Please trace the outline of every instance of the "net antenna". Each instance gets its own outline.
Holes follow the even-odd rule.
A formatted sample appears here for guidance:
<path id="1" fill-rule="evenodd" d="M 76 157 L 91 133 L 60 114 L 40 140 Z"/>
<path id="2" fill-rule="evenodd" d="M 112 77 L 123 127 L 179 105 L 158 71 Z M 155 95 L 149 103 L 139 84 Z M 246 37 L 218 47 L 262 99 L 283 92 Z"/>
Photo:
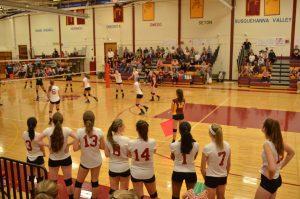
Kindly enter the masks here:
<path id="1" fill-rule="evenodd" d="M 231 10 L 233 9 L 233 6 L 228 3 L 227 1 L 223 0 L 219 0 L 220 4 L 221 3 Z"/>

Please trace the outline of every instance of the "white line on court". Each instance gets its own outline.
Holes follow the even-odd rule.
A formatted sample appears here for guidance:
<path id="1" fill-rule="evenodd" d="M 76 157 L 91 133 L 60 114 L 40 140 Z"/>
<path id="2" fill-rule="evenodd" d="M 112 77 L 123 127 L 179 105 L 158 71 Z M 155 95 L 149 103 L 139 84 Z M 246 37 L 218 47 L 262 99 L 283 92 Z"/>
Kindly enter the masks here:
<path id="1" fill-rule="evenodd" d="M 192 126 L 192 130 L 193 129 L 201 123 L 206 119 L 218 109 L 223 105 L 230 99 L 228 98 L 227 97 L 224 101 L 215 108 L 203 118 L 198 122 Z"/>

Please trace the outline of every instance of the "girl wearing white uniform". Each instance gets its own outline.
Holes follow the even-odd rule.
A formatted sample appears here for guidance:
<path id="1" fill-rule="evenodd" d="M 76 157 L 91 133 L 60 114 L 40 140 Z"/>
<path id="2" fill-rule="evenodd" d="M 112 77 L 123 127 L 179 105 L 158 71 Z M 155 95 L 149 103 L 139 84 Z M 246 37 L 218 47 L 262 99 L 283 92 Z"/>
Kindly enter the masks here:
<path id="1" fill-rule="evenodd" d="M 143 97 L 143 93 L 140 87 L 139 81 L 135 81 L 134 83 L 134 87 L 136 94 L 136 105 L 138 109 L 139 107 L 140 111 L 139 115 L 144 115 L 146 111 L 147 112 L 148 111 L 148 107 L 142 104 L 141 105 L 141 101 Z M 142 109 L 144 108 L 145 110 Z"/>
<path id="2" fill-rule="evenodd" d="M 99 184 L 98 182 L 99 174 L 102 162 L 102 157 L 100 152 L 100 148 L 104 150 L 105 143 L 102 130 L 98 128 L 94 127 L 95 116 L 93 112 L 87 110 L 83 115 L 83 120 L 85 127 L 77 130 L 77 140 L 73 146 L 74 151 L 82 150 L 81 151 L 80 166 L 78 171 L 74 194 L 75 198 L 80 198 L 80 194 L 82 185 L 89 171 L 91 171 L 92 197 L 93 198 L 98 198 L 99 194 Z"/>
<path id="3" fill-rule="evenodd" d="M 56 106 L 56 110 L 59 111 L 60 101 L 61 97 L 60 96 L 59 87 L 55 85 L 54 81 L 52 80 L 50 80 L 50 85 L 48 89 L 48 93 L 47 93 L 50 104 L 49 105 L 49 126 L 52 122 L 52 117 L 53 107 Z"/>
<path id="4" fill-rule="evenodd" d="M 128 190 L 129 186 L 130 171 L 128 153 L 129 153 L 128 148 L 128 144 L 130 140 L 129 138 L 123 135 L 125 127 L 121 119 L 115 119 L 111 125 L 108 131 L 105 152 L 106 157 L 109 157 L 109 165 L 110 187 L 110 194 L 113 194 L 117 190 L 121 189 L 122 190 Z"/>
<path id="5" fill-rule="evenodd" d="M 124 98 L 123 85 L 122 77 L 119 71 L 117 70 L 115 70 L 115 74 L 112 75 L 115 79 L 117 85 L 116 92 L 116 100 L 118 97 L 118 93 L 120 88 L 122 94 L 122 98 Z"/>
<path id="6" fill-rule="evenodd" d="M 174 167 L 172 177 L 172 199 L 179 199 L 180 195 L 181 187 L 184 180 L 188 190 L 193 188 L 197 181 L 197 177 L 195 167 L 194 161 L 198 155 L 199 145 L 193 138 L 190 132 L 191 130 L 191 125 L 187 122 L 182 122 L 179 127 L 179 131 L 181 136 L 181 140 L 174 142 L 170 144 L 171 154 L 171 158 L 174 162 Z"/>
<path id="7" fill-rule="evenodd" d="M 37 143 L 37 138 L 39 135 L 39 133 L 35 132 L 35 127 L 36 129 L 37 122 L 36 118 L 32 117 L 29 117 L 27 121 L 28 130 L 23 133 L 23 140 L 24 140 L 27 151 L 27 163 L 36 164 L 34 165 L 44 166 L 44 161 L 45 151 L 43 146 L 40 146 L 38 142 Z M 32 174 L 31 172 L 29 175 L 29 181 L 34 181 L 34 179 L 37 173 L 35 169 Z M 37 181 L 39 182 L 43 180 L 43 178 L 40 174 L 40 176 L 37 176 Z"/>
<path id="8" fill-rule="evenodd" d="M 216 195 L 218 198 L 225 198 L 225 190 L 227 182 L 227 177 L 229 173 L 231 164 L 231 152 L 230 145 L 225 141 L 223 141 L 223 136 L 222 127 L 216 124 L 212 124 L 209 128 L 209 135 L 211 139 L 211 143 L 206 145 L 203 150 L 201 164 L 201 171 L 202 175 L 205 180 L 205 184 L 207 188 L 208 195 L 208 199 L 214 199 Z"/>
<path id="9" fill-rule="evenodd" d="M 282 182 L 280 171 L 284 167 L 286 166 L 293 157 L 295 153 L 293 149 L 290 146 L 283 142 L 280 126 L 279 122 L 275 120 L 271 119 L 266 119 L 263 125 L 262 130 L 266 137 L 266 141 L 264 142 L 262 155 L 263 163 L 261 170 L 261 181 L 260 185 L 257 190 L 255 197 L 255 199 L 275 199 L 278 188 L 281 186 Z M 284 152 L 288 152 L 285 158 L 284 156 Z"/>
<path id="10" fill-rule="evenodd" d="M 92 97 L 94 98 L 96 102 L 98 102 L 98 98 L 96 96 L 92 96 L 91 93 L 91 88 L 89 76 L 86 74 L 84 74 L 83 82 L 84 92 L 84 96 L 86 99 L 86 103 L 90 103 L 90 101 L 88 97 Z"/>
<path id="11" fill-rule="evenodd" d="M 49 147 L 50 152 L 48 164 L 49 168 L 49 179 L 57 182 L 58 176 L 59 168 L 61 168 L 63 173 L 65 183 L 67 187 L 67 191 L 69 195 L 69 198 L 73 198 L 72 177 L 72 161 L 71 156 L 69 152 L 69 146 L 73 144 L 74 140 L 76 140 L 76 136 L 70 128 L 66 127 L 62 127 L 63 117 L 60 112 L 56 112 L 53 116 L 54 127 L 50 127 L 44 130 L 42 134 L 38 137 L 38 141 L 41 143 L 44 138 L 47 137 L 49 141 L 49 145 L 44 145 Z M 73 142 L 69 143 L 68 144 L 68 140 L 69 136 L 73 138 Z"/>
<path id="12" fill-rule="evenodd" d="M 156 140 L 148 138 L 148 130 L 149 126 L 147 122 L 140 119 L 136 124 L 136 129 L 138 133 L 139 138 L 129 141 L 129 148 L 131 159 L 131 166 L 130 170 L 131 174 L 131 179 L 133 186 L 134 190 L 137 194 L 139 198 L 143 198 L 144 193 L 143 192 L 143 186 L 144 184 L 151 198 L 158 198 L 156 187 L 154 170 L 153 159 L 154 154 L 156 151 Z"/>

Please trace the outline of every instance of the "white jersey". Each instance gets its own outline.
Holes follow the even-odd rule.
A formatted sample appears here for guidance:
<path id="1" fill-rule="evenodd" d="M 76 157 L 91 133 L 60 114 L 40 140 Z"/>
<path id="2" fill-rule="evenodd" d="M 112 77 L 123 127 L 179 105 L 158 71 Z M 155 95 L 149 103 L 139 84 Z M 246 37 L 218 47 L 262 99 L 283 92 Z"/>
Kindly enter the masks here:
<path id="1" fill-rule="evenodd" d="M 131 169 L 130 167 L 131 174 L 134 178 L 139 179 L 149 179 L 153 177 L 154 175 L 153 155 L 156 148 L 156 141 L 153 139 L 149 139 L 147 142 L 139 138 L 137 139 L 131 140 L 129 143 L 129 152 L 130 150 L 132 156 L 131 161 Z"/>
<path id="2" fill-rule="evenodd" d="M 134 71 L 133 74 L 134 81 L 138 81 L 139 79 L 139 72 L 138 71 Z"/>
<path id="3" fill-rule="evenodd" d="M 49 92 L 49 98 L 50 102 L 56 102 L 60 100 L 59 93 L 59 87 L 54 85 Z"/>
<path id="4" fill-rule="evenodd" d="M 116 173 L 122 173 L 130 169 L 129 165 L 128 150 L 128 144 L 130 140 L 130 139 L 124 136 L 120 135 L 113 135 L 113 139 L 119 146 L 120 147 L 115 150 L 114 150 L 110 142 L 107 139 L 106 146 L 109 150 L 110 154 L 109 163 L 109 170 Z"/>
<path id="5" fill-rule="evenodd" d="M 36 160 L 37 157 L 42 156 L 43 156 L 43 152 L 41 150 L 39 145 L 38 144 L 36 139 L 39 135 L 39 133 L 35 132 L 35 137 L 32 141 L 29 137 L 29 133 L 26 131 L 25 131 L 22 136 L 26 146 L 27 150 L 27 156 L 30 161 L 32 161 Z"/>
<path id="6" fill-rule="evenodd" d="M 212 142 L 208 144 L 204 147 L 203 152 L 206 157 L 208 157 L 207 163 L 206 176 L 215 177 L 225 177 L 228 175 L 227 170 L 227 164 L 230 153 L 231 153 L 230 146 L 225 140 L 224 142 L 224 149 L 220 150 L 218 148 L 215 142 Z"/>
<path id="7" fill-rule="evenodd" d="M 73 132 L 72 131 L 70 128 L 66 127 L 62 127 L 64 139 L 64 143 L 62 149 L 60 151 L 56 152 L 51 152 L 50 150 L 49 159 L 54 160 L 63 160 L 69 157 L 70 156 L 69 152 L 65 152 L 68 140 L 69 135 Z M 53 133 L 54 127 L 49 127 L 43 131 L 42 135 L 47 136 L 49 140 L 49 144 L 50 142 L 50 138 Z"/>
<path id="8" fill-rule="evenodd" d="M 97 128 L 94 127 L 91 135 L 87 135 L 86 132 L 85 128 L 81 128 L 77 130 L 77 139 L 79 140 L 81 149 L 81 155 L 80 162 L 84 167 L 89 168 L 94 168 L 100 166 L 102 163 L 102 157 L 100 151 L 100 141 L 103 137 L 103 133 L 101 129 Z"/>
<path id="9" fill-rule="evenodd" d="M 199 144 L 196 142 L 193 143 L 193 147 L 189 154 L 182 154 L 181 151 L 181 142 L 177 141 L 175 142 L 170 144 L 171 153 L 173 153 L 175 157 L 174 162 L 174 168 L 173 170 L 177 172 L 195 172 L 195 165 L 194 163 L 195 157 L 198 153 L 199 149 Z"/>
<path id="10" fill-rule="evenodd" d="M 83 80 L 84 84 L 84 88 L 90 88 L 91 87 L 90 84 L 90 80 L 86 77 L 84 77 Z"/>
<path id="11" fill-rule="evenodd" d="M 143 95 L 143 93 L 140 87 L 140 85 L 138 81 L 137 80 L 134 84 L 135 91 L 137 95 Z"/>
<path id="12" fill-rule="evenodd" d="M 274 159 L 276 162 L 276 167 L 275 174 L 273 178 L 273 179 L 277 179 L 278 178 L 280 174 L 280 170 L 282 161 L 279 156 L 276 149 L 274 144 L 270 141 L 265 141 L 264 144 L 264 146 L 268 144 L 270 147 L 271 148 Z M 268 163 L 265 150 L 263 150 L 262 155 L 263 164 L 261 168 L 261 174 L 262 174 L 267 177 L 268 175 Z"/>
<path id="13" fill-rule="evenodd" d="M 118 73 L 114 74 L 114 76 L 117 84 L 118 83 L 122 83 L 122 77 L 120 73 L 116 74 Z"/>

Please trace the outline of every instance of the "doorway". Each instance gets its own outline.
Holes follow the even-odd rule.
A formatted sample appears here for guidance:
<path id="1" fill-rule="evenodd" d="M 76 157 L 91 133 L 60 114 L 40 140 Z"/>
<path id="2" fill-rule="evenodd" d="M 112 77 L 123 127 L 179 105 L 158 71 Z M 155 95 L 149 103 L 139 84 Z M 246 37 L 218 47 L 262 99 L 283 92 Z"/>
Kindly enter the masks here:
<path id="1" fill-rule="evenodd" d="M 107 52 L 110 50 L 108 49 L 112 49 L 116 56 L 117 50 L 117 43 L 104 43 L 104 59 L 106 60 L 104 60 L 106 64 L 107 58 Z"/>
<path id="2" fill-rule="evenodd" d="M 19 59 L 28 59 L 28 56 L 27 45 L 18 45 L 19 53 Z"/>

